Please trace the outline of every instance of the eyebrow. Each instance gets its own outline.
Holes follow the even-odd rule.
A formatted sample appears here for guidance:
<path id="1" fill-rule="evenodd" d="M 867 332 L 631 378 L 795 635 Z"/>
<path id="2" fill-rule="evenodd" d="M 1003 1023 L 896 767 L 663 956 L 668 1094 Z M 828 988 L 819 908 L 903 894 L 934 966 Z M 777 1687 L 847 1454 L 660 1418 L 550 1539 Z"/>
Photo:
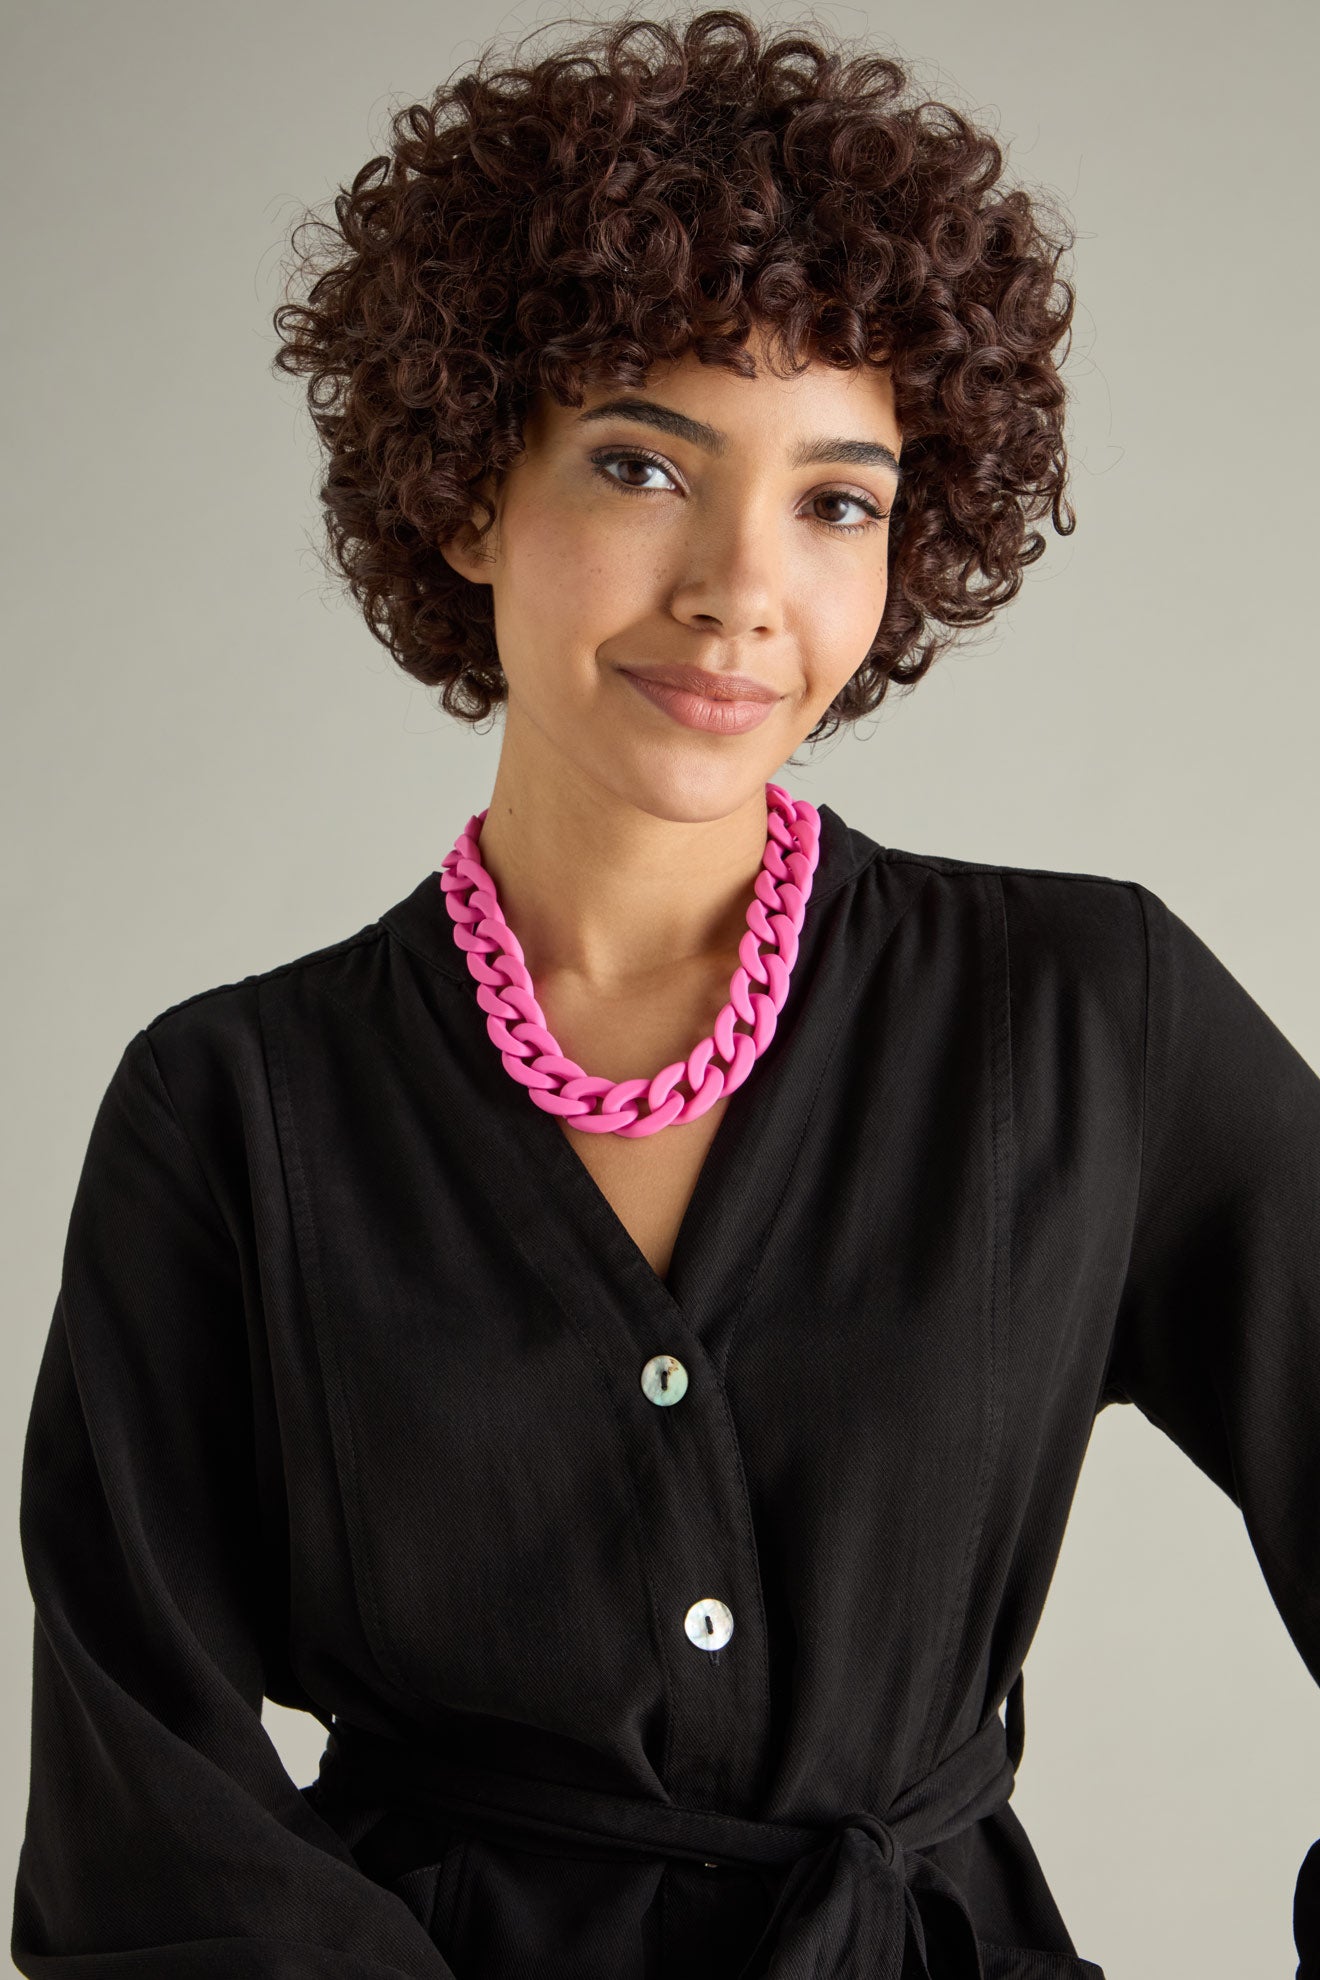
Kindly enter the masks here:
<path id="1" fill-rule="evenodd" d="M 658 402 L 640 398 L 618 397 L 578 413 L 577 424 L 617 417 L 631 420 L 684 440 L 717 458 L 727 452 L 728 436 L 710 424 L 692 418 Z M 823 462 L 885 467 L 897 477 L 900 473 L 899 457 L 884 443 L 860 438 L 826 437 L 801 443 L 790 453 L 788 465 L 799 467 Z"/>

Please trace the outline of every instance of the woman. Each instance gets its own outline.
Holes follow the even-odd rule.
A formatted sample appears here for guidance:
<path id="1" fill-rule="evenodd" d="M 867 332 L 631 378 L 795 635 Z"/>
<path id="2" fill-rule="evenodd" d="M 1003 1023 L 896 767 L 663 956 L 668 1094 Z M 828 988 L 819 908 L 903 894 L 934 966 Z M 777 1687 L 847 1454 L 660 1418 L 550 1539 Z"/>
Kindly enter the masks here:
<path id="1" fill-rule="evenodd" d="M 999 148 L 950 109 L 913 101 L 902 67 L 715 12 L 676 26 L 624 20 L 529 68 L 475 69 L 395 119 L 395 145 L 338 199 L 329 260 L 276 321 L 329 453 L 324 495 L 332 547 L 374 633 L 462 721 L 505 718 L 492 799 L 405 897 L 341 942 L 161 1011 L 126 1046 L 92 1128 L 25 1452 L 22 1535 L 36 1612 L 30 1813 L 15 1893 L 14 1960 L 30 1976 L 544 1979 L 960 1980 L 1102 1975 L 1075 1947 L 1009 1799 L 1024 1740 L 1021 1680 L 1096 1412 L 1133 1401 L 1239 1504 L 1280 1612 L 1312 1669 L 1320 1658 L 1314 1546 L 1320 1080 L 1200 939 L 1141 883 L 895 851 L 774 781 L 795 750 L 866 714 L 1017 591 L 1046 513 L 1067 533 L 1059 351 L 1073 306 L 1040 205 L 1004 182 Z M 316 1715 L 330 1734 L 317 1782 L 295 1788 L 260 1723 L 263 1696 Z M 1320 1846 L 1297 1882 L 1303 1971 L 1320 1974 Z"/>

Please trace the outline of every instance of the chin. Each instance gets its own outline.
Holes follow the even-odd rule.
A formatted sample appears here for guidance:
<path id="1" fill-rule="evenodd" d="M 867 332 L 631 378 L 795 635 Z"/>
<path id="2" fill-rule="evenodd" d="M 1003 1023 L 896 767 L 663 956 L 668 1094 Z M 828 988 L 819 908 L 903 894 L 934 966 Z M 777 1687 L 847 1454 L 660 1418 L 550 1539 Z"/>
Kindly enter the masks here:
<path id="1" fill-rule="evenodd" d="M 763 802 L 765 782 L 778 780 L 779 764 L 735 762 L 730 755 L 719 759 L 714 752 L 678 746 L 643 753 L 645 760 L 621 754 L 600 765 L 597 779 L 619 798 L 647 815 L 676 823 L 701 824 L 725 818 L 755 802 Z"/>

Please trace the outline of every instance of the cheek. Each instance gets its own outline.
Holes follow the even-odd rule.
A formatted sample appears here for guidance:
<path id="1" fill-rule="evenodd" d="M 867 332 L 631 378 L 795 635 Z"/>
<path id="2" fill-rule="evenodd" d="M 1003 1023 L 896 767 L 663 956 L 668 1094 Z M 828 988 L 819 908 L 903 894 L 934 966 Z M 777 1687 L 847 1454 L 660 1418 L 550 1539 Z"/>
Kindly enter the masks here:
<path id="1" fill-rule="evenodd" d="M 653 565 L 648 572 L 624 542 L 610 542 L 597 517 L 576 515 L 570 505 L 536 509 L 524 503 L 505 535 L 500 567 L 492 583 L 496 641 L 510 689 L 543 730 L 564 737 L 593 713 L 599 689 L 601 655 L 638 616 L 655 576 Z"/>
<path id="2" fill-rule="evenodd" d="M 603 537 L 598 518 L 566 510 L 553 514 L 519 516 L 516 532 L 511 532 L 497 602 L 501 620 L 512 636 L 591 650 L 630 618 L 642 594 L 647 576 L 624 542 L 612 543 Z"/>
<path id="3" fill-rule="evenodd" d="M 883 614 L 887 592 L 887 569 L 883 560 L 878 567 L 860 568 L 836 575 L 834 582 L 817 586 L 811 600 L 809 646 L 813 691 L 829 701 L 863 661 L 874 640 Z"/>

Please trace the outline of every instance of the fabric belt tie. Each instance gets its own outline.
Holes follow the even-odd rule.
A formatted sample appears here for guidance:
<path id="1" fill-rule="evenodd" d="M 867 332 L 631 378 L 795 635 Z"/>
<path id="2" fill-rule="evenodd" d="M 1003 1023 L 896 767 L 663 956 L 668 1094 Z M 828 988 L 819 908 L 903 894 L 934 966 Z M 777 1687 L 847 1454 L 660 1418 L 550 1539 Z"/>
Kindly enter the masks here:
<path id="1" fill-rule="evenodd" d="M 996 1712 L 924 1778 L 902 1790 L 883 1817 L 867 1810 L 850 1811 L 823 1828 L 768 1822 L 602 1791 L 455 1761 L 421 1744 L 372 1733 L 336 1718 L 322 1761 L 319 1789 L 437 1820 L 512 1845 L 539 1837 L 559 1845 L 579 1843 L 591 1854 L 661 1857 L 711 1864 L 792 1866 L 754 1949 L 733 1980 L 985 1980 L 976 1935 L 960 1889 L 941 1869 L 916 1853 L 957 1834 L 1010 1799 L 1022 1742 L 1021 1677 L 1009 1695 L 1009 1730 Z"/>

